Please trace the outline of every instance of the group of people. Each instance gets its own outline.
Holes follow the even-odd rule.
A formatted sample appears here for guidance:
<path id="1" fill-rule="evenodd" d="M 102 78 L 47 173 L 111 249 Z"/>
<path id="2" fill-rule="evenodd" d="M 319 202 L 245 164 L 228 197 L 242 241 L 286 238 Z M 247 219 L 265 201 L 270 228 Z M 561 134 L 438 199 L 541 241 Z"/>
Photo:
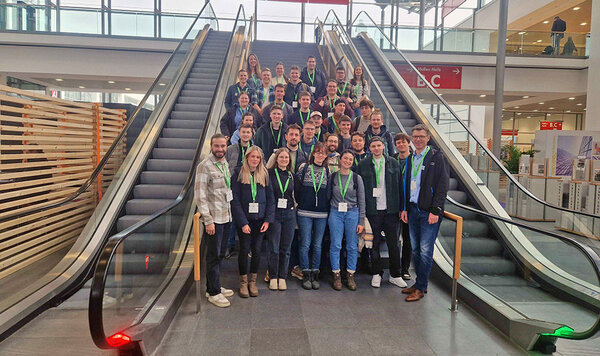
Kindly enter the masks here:
<path id="1" fill-rule="evenodd" d="M 346 285 L 349 290 L 357 290 L 355 278 L 359 257 L 370 260 L 371 286 L 379 289 L 384 273 L 379 246 L 384 238 L 389 252 L 389 282 L 408 294 L 406 301 L 418 301 L 427 291 L 427 283 L 432 265 L 433 245 L 439 229 L 449 178 L 447 162 L 438 150 L 428 145 L 430 137 L 427 126 L 417 124 L 409 135 L 402 133 L 392 136 L 383 123 L 383 115 L 368 98 L 369 87 L 359 66 L 355 67 L 353 80 L 347 83 L 345 68 L 337 68 L 335 79 L 328 80 L 316 66 L 316 59 L 310 56 L 304 69 L 291 65 L 287 78 L 282 62 L 277 64 L 275 76 L 268 68 L 261 69 L 257 55 L 249 54 L 247 68 L 238 72 L 238 82 L 229 88 L 225 101 L 227 110 L 220 123 L 221 133 L 213 135 L 210 142 L 211 153 L 196 169 L 195 197 L 205 229 L 207 292 L 209 302 L 219 307 L 229 307 L 233 290 L 222 287 L 219 278 L 221 260 L 235 249 L 235 236 L 239 239 L 238 266 L 240 276 L 239 295 L 244 298 L 258 296 L 257 282 L 263 242 L 267 240 L 268 269 L 265 278 L 271 290 L 286 290 L 288 274 L 299 278 L 304 289 L 319 289 L 324 237 L 329 230 L 329 261 L 333 276 L 331 286 L 338 291 Z M 411 255 L 417 276 L 415 284 L 408 289 L 406 281 L 412 279 L 409 270 Z M 412 141 L 415 152 L 409 152 Z"/>

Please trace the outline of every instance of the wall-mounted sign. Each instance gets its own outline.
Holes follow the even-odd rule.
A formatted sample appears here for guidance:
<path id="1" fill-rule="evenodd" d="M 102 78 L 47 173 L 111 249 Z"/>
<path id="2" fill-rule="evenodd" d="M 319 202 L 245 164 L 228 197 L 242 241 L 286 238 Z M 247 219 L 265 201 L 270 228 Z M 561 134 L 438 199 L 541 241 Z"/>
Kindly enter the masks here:
<path id="1" fill-rule="evenodd" d="M 434 88 L 439 89 L 461 89 L 462 79 L 462 67 L 458 66 L 421 65 L 415 65 L 417 69 Z M 416 72 L 408 65 L 399 65 L 394 65 L 397 70 L 411 88 L 424 88 L 426 85 L 421 78 L 418 77 Z"/>
<path id="2" fill-rule="evenodd" d="M 501 133 L 502 136 L 518 136 L 518 131 L 520 130 L 502 130 Z"/>
<path id="3" fill-rule="evenodd" d="M 556 122 L 544 121 L 540 121 L 540 130 L 562 130 L 562 122 Z"/>

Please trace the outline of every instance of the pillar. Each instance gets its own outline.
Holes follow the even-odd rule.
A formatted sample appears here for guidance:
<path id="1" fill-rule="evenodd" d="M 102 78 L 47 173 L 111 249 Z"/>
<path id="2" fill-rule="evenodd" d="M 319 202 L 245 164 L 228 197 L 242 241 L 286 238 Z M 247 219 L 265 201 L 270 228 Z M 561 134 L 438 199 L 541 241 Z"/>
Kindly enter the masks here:
<path id="1" fill-rule="evenodd" d="M 600 1 L 592 2 L 591 24 L 591 32 L 589 44 L 588 76 L 587 85 L 587 106 L 584 124 L 585 131 L 600 131 L 600 102 L 598 99 L 600 96 Z"/>

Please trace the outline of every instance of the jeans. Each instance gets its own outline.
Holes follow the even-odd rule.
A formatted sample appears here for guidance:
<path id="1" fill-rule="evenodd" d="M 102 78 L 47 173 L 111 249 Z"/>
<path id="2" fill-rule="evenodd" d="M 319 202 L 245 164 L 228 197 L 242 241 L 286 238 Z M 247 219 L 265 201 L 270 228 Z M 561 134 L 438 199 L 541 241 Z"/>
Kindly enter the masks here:
<path id="1" fill-rule="evenodd" d="M 438 222 L 434 224 L 428 224 L 429 212 L 418 209 L 416 204 L 410 203 L 408 210 L 408 221 L 412 248 L 413 260 L 416 272 L 416 281 L 413 287 L 423 292 L 427 289 L 429 276 L 432 268 L 433 260 L 433 253 L 435 241 L 441 225 L 442 217 L 440 216 Z"/>
<path id="2" fill-rule="evenodd" d="M 240 227 L 238 231 L 240 242 L 240 249 L 238 257 L 238 264 L 240 275 L 248 275 L 248 253 L 252 251 L 252 256 L 250 264 L 250 269 L 249 273 L 257 273 L 260 263 L 261 252 L 262 244 L 265 234 L 264 232 L 259 232 L 264 221 L 262 220 L 250 220 L 248 226 L 249 224 L 251 230 L 250 234 L 245 234 Z"/>
<path id="3" fill-rule="evenodd" d="M 384 231 L 389 254 L 389 266 L 391 278 L 392 277 L 396 278 L 401 276 L 400 263 L 400 256 L 398 240 L 397 229 L 399 218 L 398 214 L 386 214 L 386 211 L 378 211 L 378 215 L 371 215 L 367 216 L 373 232 L 373 247 L 371 251 L 372 271 L 373 275 L 378 274 L 382 276 L 383 274 L 383 268 L 380 255 L 381 232 Z"/>
<path id="4" fill-rule="evenodd" d="M 231 224 L 230 233 L 228 237 L 227 244 L 227 248 L 231 249 L 235 247 L 235 241 L 237 232 L 237 228 L 235 224 L 236 223 L 232 221 Z"/>
<path id="5" fill-rule="evenodd" d="M 277 279 L 286 279 L 290 257 L 290 251 L 296 225 L 296 211 L 291 209 L 281 211 L 267 230 L 267 239 L 269 255 L 268 259 L 269 273 L 270 278 Z"/>
<path id="6" fill-rule="evenodd" d="M 563 33 L 552 33 L 553 44 L 554 50 L 554 55 L 557 56 L 560 54 L 560 42 L 564 35 Z"/>
<path id="7" fill-rule="evenodd" d="M 352 273 L 356 272 L 356 267 L 358 256 L 358 235 L 356 231 L 359 219 L 359 210 L 357 206 L 347 212 L 340 212 L 335 208 L 331 208 L 328 220 L 330 232 L 330 258 L 332 271 L 336 272 L 340 270 L 340 253 L 342 246 L 342 241 L 345 234 L 346 240 L 347 262 L 347 270 Z"/>
<path id="8" fill-rule="evenodd" d="M 231 223 L 224 224 L 215 224 L 215 235 L 208 235 L 205 231 L 206 247 L 206 291 L 212 296 L 216 295 L 221 293 L 220 274 L 220 264 L 224 256 L 226 248 L 226 243 L 224 243 L 224 238 L 229 235 Z"/>
<path id="9" fill-rule="evenodd" d="M 320 267 L 323 237 L 327 222 L 327 218 L 314 218 L 302 216 L 297 216 L 300 233 L 300 243 L 299 252 L 300 266 L 302 270 L 307 270 L 312 269 L 317 271 Z M 309 265 L 309 251 L 312 246 L 312 252 L 311 265 Z"/>
<path id="10" fill-rule="evenodd" d="M 409 227 L 407 223 L 400 221 L 399 226 L 400 233 L 402 237 L 401 258 L 401 271 L 404 275 L 404 273 L 408 273 L 410 265 L 412 252 L 411 242 L 409 232 Z"/>

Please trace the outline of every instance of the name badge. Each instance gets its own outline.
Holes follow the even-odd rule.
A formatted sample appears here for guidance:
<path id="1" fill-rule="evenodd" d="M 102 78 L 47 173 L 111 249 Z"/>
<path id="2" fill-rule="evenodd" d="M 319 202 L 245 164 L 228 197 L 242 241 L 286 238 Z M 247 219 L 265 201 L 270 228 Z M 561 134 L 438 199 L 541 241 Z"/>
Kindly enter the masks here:
<path id="1" fill-rule="evenodd" d="M 228 203 L 229 202 L 233 200 L 233 197 L 232 190 L 228 189 L 226 193 L 226 198 Z"/>
<path id="2" fill-rule="evenodd" d="M 287 207 L 287 199 L 281 198 L 278 199 L 277 208 L 283 209 L 286 209 Z"/>
<path id="3" fill-rule="evenodd" d="M 412 190 L 416 190 L 417 186 L 417 182 L 415 180 L 411 180 L 411 181 L 410 189 Z"/>
<path id="4" fill-rule="evenodd" d="M 297 101 L 293 101 L 292 104 L 292 108 L 297 108 L 298 106 L 298 102 Z"/>
<path id="5" fill-rule="evenodd" d="M 249 203 L 249 213 L 254 214 L 255 214 L 259 213 L 259 203 Z"/>
<path id="6" fill-rule="evenodd" d="M 313 93 L 314 94 L 316 90 L 316 87 L 312 86 L 309 87 L 309 88 L 312 94 Z"/>
<path id="7" fill-rule="evenodd" d="M 328 118 L 333 117 L 334 113 L 333 112 L 329 112 L 327 116 Z"/>
<path id="8" fill-rule="evenodd" d="M 346 212 L 348 211 L 348 207 L 347 203 L 343 202 L 340 202 L 338 205 L 338 212 Z"/>
<path id="9" fill-rule="evenodd" d="M 381 188 L 373 188 L 373 197 L 374 197 L 378 198 L 383 196 L 383 189 Z"/>

